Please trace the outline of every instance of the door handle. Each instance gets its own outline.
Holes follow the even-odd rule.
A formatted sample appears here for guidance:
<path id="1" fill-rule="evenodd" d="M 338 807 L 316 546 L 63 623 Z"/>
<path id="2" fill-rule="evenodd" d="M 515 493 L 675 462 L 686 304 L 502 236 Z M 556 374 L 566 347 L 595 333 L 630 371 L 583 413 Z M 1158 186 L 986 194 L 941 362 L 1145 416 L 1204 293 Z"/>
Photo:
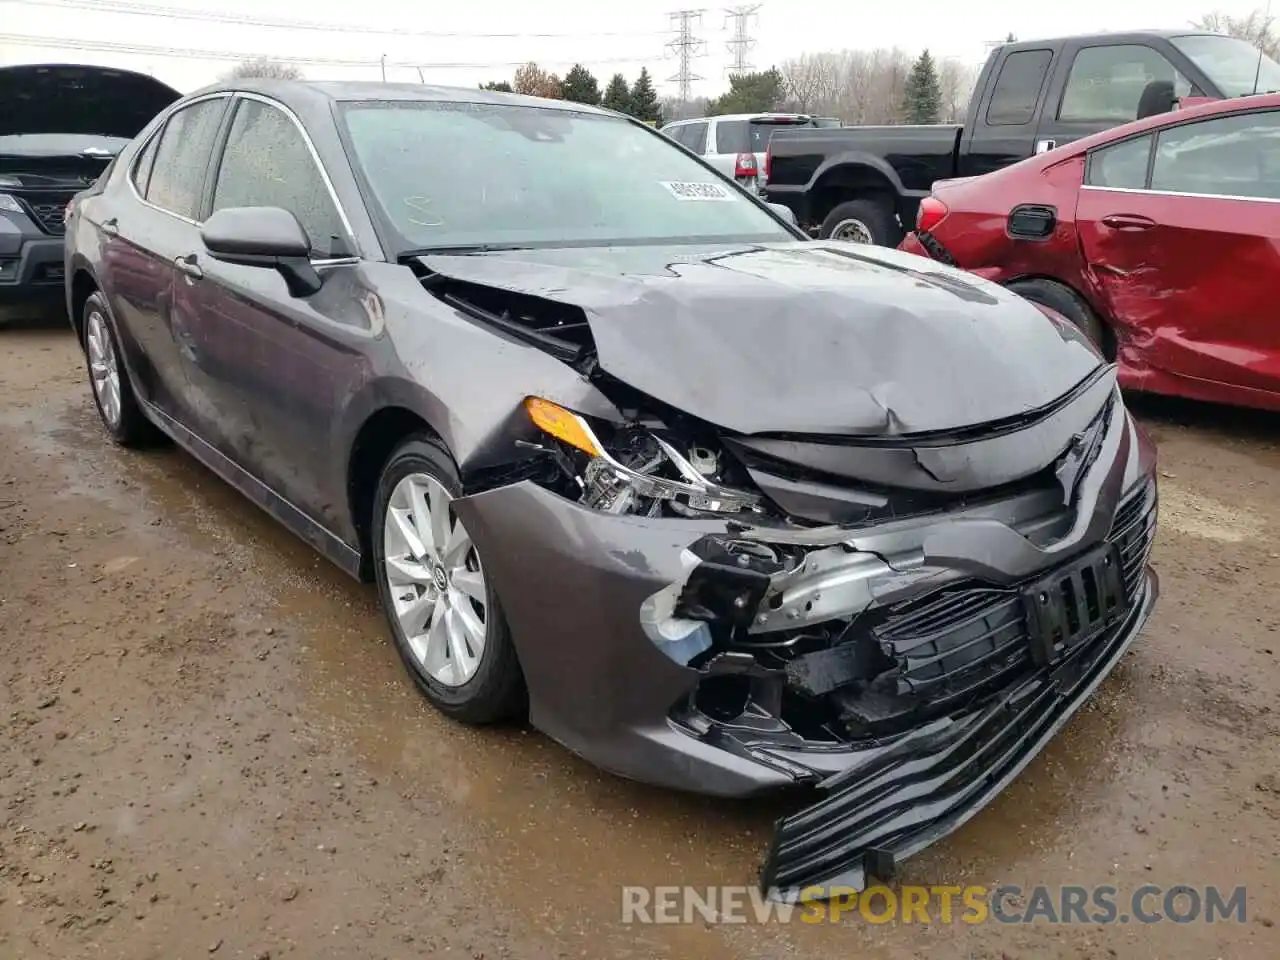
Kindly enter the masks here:
<path id="1" fill-rule="evenodd" d="M 199 279 L 203 277 L 203 272 L 197 261 L 196 254 L 191 254 L 176 258 L 174 262 L 177 269 L 187 277 L 193 279 Z"/>
<path id="2" fill-rule="evenodd" d="M 1158 225 L 1150 218 L 1143 216 L 1131 214 L 1113 214 L 1102 217 L 1101 223 L 1108 228 L 1124 231 L 1138 231 L 1151 229 Z"/>
<path id="3" fill-rule="evenodd" d="M 116 218 L 110 218 L 100 223 L 100 228 L 103 233 L 111 238 L 119 235 L 118 222 Z"/>
<path id="4" fill-rule="evenodd" d="M 1047 152 L 1056 148 L 1056 140 L 1052 139 L 1041 139 L 1036 141 L 1034 151 L 1037 155 Z"/>

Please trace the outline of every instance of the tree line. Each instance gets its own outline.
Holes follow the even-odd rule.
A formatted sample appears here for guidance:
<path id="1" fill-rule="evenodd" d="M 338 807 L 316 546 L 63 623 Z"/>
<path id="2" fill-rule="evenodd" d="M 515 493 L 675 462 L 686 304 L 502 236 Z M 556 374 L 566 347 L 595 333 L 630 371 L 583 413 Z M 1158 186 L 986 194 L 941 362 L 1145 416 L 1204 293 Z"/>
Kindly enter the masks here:
<path id="1" fill-rule="evenodd" d="M 599 106 L 624 113 L 646 122 L 657 124 L 663 123 L 663 111 L 651 76 L 646 68 L 642 68 L 634 83 L 629 83 L 623 74 L 615 72 L 602 91 L 596 77 L 584 65 L 576 64 L 562 78 L 541 68 L 534 62 L 529 62 L 517 69 L 511 82 L 495 81 L 480 84 L 480 89 L 522 94 Z"/>
<path id="2" fill-rule="evenodd" d="M 481 88 L 604 106 L 655 124 L 698 116 L 783 111 L 834 117 L 851 124 L 962 122 L 980 68 L 952 58 L 935 59 L 927 49 L 917 54 L 895 47 L 866 50 L 850 49 L 802 54 L 767 70 L 729 75 L 729 89 L 715 98 L 658 98 L 650 72 L 642 68 L 633 84 L 621 73 L 614 74 L 603 87 L 583 64 L 575 64 L 562 78 L 530 61 L 516 70 L 512 80 L 482 83 Z M 1280 56 L 1280 35 L 1274 17 L 1258 9 L 1245 17 L 1211 12 L 1192 24 L 1193 28 L 1231 35 L 1246 40 L 1272 57 Z M 230 76 L 302 77 L 298 68 L 259 57 L 235 67 Z M 1004 42 L 1017 40 L 1010 33 Z"/>

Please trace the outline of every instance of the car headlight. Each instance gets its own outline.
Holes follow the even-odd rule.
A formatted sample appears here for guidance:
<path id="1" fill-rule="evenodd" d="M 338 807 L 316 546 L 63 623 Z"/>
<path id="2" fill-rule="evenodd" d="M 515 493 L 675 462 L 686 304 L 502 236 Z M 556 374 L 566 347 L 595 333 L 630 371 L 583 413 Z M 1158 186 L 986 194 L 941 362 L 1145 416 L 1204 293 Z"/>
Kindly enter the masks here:
<path id="1" fill-rule="evenodd" d="M 677 439 L 641 424 L 612 428 L 609 436 L 603 436 L 585 418 L 550 401 L 535 397 L 525 399 L 525 408 L 535 427 L 575 451 L 580 467 L 578 478 L 584 504 L 609 513 L 659 516 L 665 507 L 677 514 L 762 512 L 762 496 L 723 482 L 724 456 L 713 448 L 692 444 L 682 450 Z"/>
<path id="2" fill-rule="evenodd" d="M 10 195 L 6 194 L 0 193 L 0 211 L 7 211 L 19 213 L 25 213 L 24 209 L 17 199 Z"/>

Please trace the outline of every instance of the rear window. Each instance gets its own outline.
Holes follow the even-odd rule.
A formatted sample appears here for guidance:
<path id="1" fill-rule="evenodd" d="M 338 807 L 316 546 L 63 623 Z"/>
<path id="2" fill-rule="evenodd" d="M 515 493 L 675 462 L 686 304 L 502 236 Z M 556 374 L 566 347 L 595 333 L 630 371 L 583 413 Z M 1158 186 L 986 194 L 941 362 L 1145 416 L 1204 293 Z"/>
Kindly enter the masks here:
<path id="1" fill-rule="evenodd" d="M 774 131 L 781 128 L 812 127 L 817 125 L 811 120 L 751 121 L 745 120 L 721 121 L 716 124 L 716 153 L 722 154 L 735 153 L 763 153 L 767 149 L 770 137 Z"/>

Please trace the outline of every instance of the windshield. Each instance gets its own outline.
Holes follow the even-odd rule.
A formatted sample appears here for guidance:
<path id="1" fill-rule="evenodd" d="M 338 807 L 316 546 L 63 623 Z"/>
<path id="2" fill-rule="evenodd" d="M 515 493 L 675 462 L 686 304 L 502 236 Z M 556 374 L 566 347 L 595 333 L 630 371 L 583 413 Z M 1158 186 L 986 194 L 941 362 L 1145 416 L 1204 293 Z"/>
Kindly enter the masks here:
<path id="1" fill-rule="evenodd" d="M 1219 88 L 1224 96 L 1235 97 L 1258 93 L 1280 91 L 1280 64 L 1261 53 L 1258 48 L 1243 40 L 1223 35 L 1196 35 L 1172 38 L 1172 43 L 1204 72 L 1207 77 Z"/>
<path id="2" fill-rule="evenodd" d="M 796 239 L 777 220 L 719 175 L 704 167 L 662 135 L 617 117 L 505 104 L 384 101 L 342 103 L 341 114 L 360 169 L 399 250 L 480 246 L 559 246 L 673 242 L 780 241 Z"/>

